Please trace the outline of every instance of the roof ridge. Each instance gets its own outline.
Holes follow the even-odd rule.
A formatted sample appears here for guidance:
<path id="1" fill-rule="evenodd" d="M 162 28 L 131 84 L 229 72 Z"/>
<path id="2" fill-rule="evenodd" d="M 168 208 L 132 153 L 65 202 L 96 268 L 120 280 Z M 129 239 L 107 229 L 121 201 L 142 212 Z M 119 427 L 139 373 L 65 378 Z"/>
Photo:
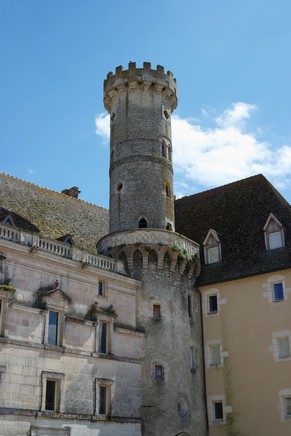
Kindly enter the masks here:
<path id="1" fill-rule="evenodd" d="M 232 185 L 238 184 L 242 182 L 257 178 L 262 178 L 268 181 L 265 176 L 261 173 L 242 179 L 238 180 L 218 186 L 213 188 L 207 189 L 205 191 L 201 191 L 194 194 L 186 195 L 180 198 L 175 200 L 175 202 L 181 200 L 197 196 L 208 193 L 212 191 L 216 191 Z M 270 185 L 272 184 L 269 181 Z"/>
<path id="2" fill-rule="evenodd" d="M 35 183 L 24 180 L 6 173 L 0 171 L 0 176 L 2 175 L 19 181 L 34 186 L 39 189 L 63 196 L 64 195 L 72 200 L 83 202 L 83 203 L 91 205 L 97 208 L 102 209 L 107 211 L 108 209 L 105 208 L 101 206 L 99 206 L 95 204 L 81 199 L 72 197 L 61 192 L 55 191 L 51 189 L 38 185 Z"/>

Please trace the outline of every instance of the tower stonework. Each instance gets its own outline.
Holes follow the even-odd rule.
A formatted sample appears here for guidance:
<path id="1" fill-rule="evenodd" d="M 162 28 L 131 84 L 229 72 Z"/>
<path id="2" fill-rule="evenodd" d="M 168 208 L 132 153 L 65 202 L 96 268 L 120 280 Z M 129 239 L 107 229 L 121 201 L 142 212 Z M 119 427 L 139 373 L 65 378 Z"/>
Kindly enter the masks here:
<path id="1" fill-rule="evenodd" d="M 104 83 L 104 106 L 110 113 L 111 130 L 110 147 L 110 232 L 124 230 L 129 228 L 148 227 L 174 230 L 172 147 L 171 138 L 171 113 L 177 107 L 176 82 L 171 72 L 164 74 L 164 67 L 158 66 L 156 70 L 151 70 L 150 63 L 144 63 L 144 68 L 136 68 L 135 63 L 131 62 L 127 71 L 123 71 L 122 67 L 117 67 L 115 75 L 109 73 Z"/>
<path id="2" fill-rule="evenodd" d="M 171 114 L 177 104 L 176 82 L 171 72 L 164 73 L 163 67 L 159 66 L 154 71 L 148 62 L 141 69 L 131 62 L 127 71 L 118 66 L 115 74 L 109 73 L 104 84 L 104 103 L 111 116 L 110 201 L 110 233 L 97 243 L 98 253 L 115 257 L 120 273 L 129 275 L 141 282 L 137 305 L 138 327 L 144 334 L 142 385 L 142 402 L 141 411 L 143 436 L 205 436 L 207 432 L 203 374 L 200 301 L 199 295 L 194 286 L 196 278 L 200 272 L 199 245 L 174 231 L 174 210 L 171 129 Z"/>

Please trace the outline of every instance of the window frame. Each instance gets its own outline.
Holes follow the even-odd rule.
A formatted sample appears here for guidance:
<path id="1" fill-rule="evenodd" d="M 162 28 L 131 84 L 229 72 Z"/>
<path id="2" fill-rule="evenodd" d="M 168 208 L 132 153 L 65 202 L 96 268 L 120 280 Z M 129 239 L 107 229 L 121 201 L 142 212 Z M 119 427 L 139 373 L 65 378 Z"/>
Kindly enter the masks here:
<path id="1" fill-rule="evenodd" d="M 285 233 L 284 228 L 280 221 L 277 219 L 273 213 L 270 213 L 270 214 L 263 228 L 265 241 L 266 250 L 274 250 L 279 249 L 285 247 Z M 272 247 L 272 243 L 271 239 L 272 235 L 280 235 L 280 244 Z"/>
<path id="2" fill-rule="evenodd" d="M 154 381 L 158 383 L 163 383 L 165 380 L 165 376 L 164 365 L 157 363 L 158 364 L 154 364 Z"/>
<path id="3" fill-rule="evenodd" d="M 215 400 L 217 401 L 212 401 L 212 407 L 213 419 L 213 423 L 220 423 L 224 422 L 225 418 L 224 408 L 223 401 L 221 400 Z M 216 407 L 217 404 L 221 405 L 221 407 L 222 417 L 219 417 L 218 419 L 216 412 L 217 412 Z"/>
<path id="4" fill-rule="evenodd" d="M 282 281 L 278 282 L 272 283 L 273 301 L 274 302 L 280 302 L 285 300 L 284 291 L 284 285 Z M 282 297 L 283 298 L 276 298 L 276 296 L 277 292 L 281 293 Z M 276 286 L 279 286 L 277 285 L 281 285 L 281 289 L 280 291 L 276 291 Z"/>
<path id="5" fill-rule="evenodd" d="M 216 314 L 219 312 L 218 299 L 218 295 L 216 294 L 209 294 L 211 295 L 207 295 L 207 312 L 209 315 Z M 210 302 L 213 297 L 217 298 L 216 299 L 216 310 L 211 310 L 211 306 Z"/>
<path id="6" fill-rule="evenodd" d="M 66 374 L 62 373 L 43 371 L 42 374 L 42 395 L 41 410 L 47 413 L 61 413 L 61 402 L 62 384 Z M 54 409 L 46 409 L 47 399 L 47 382 L 55 382 L 54 403 Z"/>
<path id="7" fill-rule="evenodd" d="M 96 378 L 95 381 L 96 403 L 95 411 L 95 415 L 101 418 L 106 419 L 110 417 L 111 416 L 112 402 L 112 394 L 113 380 L 109 379 L 100 379 Z M 101 405 L 100 400 L 101 402 L 101 390 L 104 390 L 105 394 L 105 409 L 104 414 L 100 409 Z"/>
<path id="8" fill-rule="evenodd" d="M 160 319 L 161 317 L 161 304 L 157 303 L 154 303 L 153 306 L 153 318 L 156 319 Z"/>
<path id="9" fill-rule="evenodd" d="M 277 345 L 278 359 L 282 360 L 287 359 L 291 357 L 290 352 L 290 340 L 289 336 L 285 336 L 283 337 L 278 337 L 277 340 Z M 287 351 L 287 353 L 284 353 L 284 349 L 286 346 Z M 285 345 L 282 344 L 283 340 L 285 344 Z M 287 343 L 287 348 L 286 345 Z M 281 342 L 281 346 L 280 344 Z"/>
<path id="10" fill-rule="evenodd" d="M 218 342 L 217 344 L 213 344 L 209 345 L 209 366 L 212 367 L 217 367 L 222 365 L 221 346 Z M 214 350 L 218 350 L 218 357 L 217 361 L 214 359 L 215 355 L 213 352 Z"/>
<path id="11" fill-rule="evenodd" d="M 106 281 L 103 280 L 99 280 L 98 282 L 98 286 L 97 295 L 98 297 L 102 297 L 105 298 L 106 296 L 106 290 L 107 286 L 106 285 Z"/>
<path id="12" fill-rule="evenodd" d="M 45 338 L 44 341 L 45 345 L 53 347 L 60 347 L 62 346 L 63 338 L 63 319 L 64 311 L 59 308 L 50 305 L 47 307 L 46 320 Z M 56 343 L 53 343 L 55 344 L 49 342 L 50 328 L 50 314 L 51 312 L 55 313 L 58 315 L 58 319 L 56 337 Z"/>
<path id="13" fill-rule="evenodd" d="M 291 419 L 291 396 L 289 394 L 288 396 L 284 396 L 283 400 L 284 402 L 284 415 L 285 419 Z M 290 413 L 288 413 L 288 409 L 290 408 Z M 290 403 L 290 404 L 286 404 L 289 403 Z"/>
<path id="14" fill-rule="evenodd" d="M 101 319 L 98 321 L 97 332 L 97 353 L 102 355 L 106 355 L 110 354 L 110 331 L 111 323 L 107 320 Z M 103 350 L 103 346 L 102 344 L 104 340 L 103 333 L 101 329 L 101 326 L 106 326 L 105 337 L 105 351 L 101 351 Z"/>

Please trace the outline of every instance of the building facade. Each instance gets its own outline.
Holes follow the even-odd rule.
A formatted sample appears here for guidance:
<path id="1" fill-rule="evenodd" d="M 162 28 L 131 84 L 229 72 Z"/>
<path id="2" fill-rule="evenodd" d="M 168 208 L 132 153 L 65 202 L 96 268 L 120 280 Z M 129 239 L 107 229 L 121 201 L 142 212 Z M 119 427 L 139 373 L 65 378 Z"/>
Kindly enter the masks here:
<path id="1" fill-rule="evenodd" d="M 78 200 L 79 189 L 74 187 L 58 194 L 1 174 L 0 244 L 1 266 L 0 289 L 1 315 L 1 371 L 0 430 L 3 434 L 60 435 L 88 434 L 111 435 L 166 435 L 202 436 L 207 434 L 201 327 L 200 298 L 193 285 L 200 271 L 199 248 L 197 243 L 175 232 L 171 130 L 171 114 L 177 104 L 176 80 L 159 65 L 155 71 L 148 62 L 141 69 L 131 62 L 127 70 L 117 67 L 115 74 L 109 73 L 104 84 L 104 103 L 111 117 L 109 234 L 107 211 Z"/>
<path id="2" fill-rule="evenodd" d="M 289 315 L 291 308 L 290 294 L 291 290 L 291 207 L 262 175 L 259 175 L 176 201 L 176 227 L 189 237 L 194 238 L 201 244 L 201 274 L 196 284 L 202 295 L 202 312 L 204 332 L 204 352 L 207 398 L 207 409 L 211 435 L 271 435 L 288 436 L 291 430 L 291 388 L 289 375 L 291 370 L 290 335 L 291 324 Z M 190 226 L 195 216 L 198 226 Z"/>

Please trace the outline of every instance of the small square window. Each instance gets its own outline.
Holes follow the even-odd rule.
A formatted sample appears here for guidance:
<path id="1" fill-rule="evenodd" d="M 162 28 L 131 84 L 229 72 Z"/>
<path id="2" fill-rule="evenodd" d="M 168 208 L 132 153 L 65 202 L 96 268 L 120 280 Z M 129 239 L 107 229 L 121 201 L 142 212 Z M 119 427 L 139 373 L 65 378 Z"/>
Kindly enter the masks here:
<path id="1" fill-rule="evenodd" d="M 153 307 L 153 317 L 156 318 L 160 318 L 161 316 L 161 306 L 158 304 L 154 304 Z"/>
<path id="2" fill-rule="evenodd" d="M 210 347 L 210 365 L 212 366 L 216 366 L 221 364 L 220 346 L 219 344 L 211 346 Z"/>
<path id="3" fill-rule="evenodd" d="M 218 306 L 217 295 L 212 295 L 208 297 L 208 313 L 217 313 L 218 311 Z"/>
<path id="4" fill-rule="evenodd" d="M 210 264 L 214 263 L 219 262 L 219 247 L 217 246 L 213 247 L 211 247 L 207 248 L 207 263 Z"/>
<path id="5" fill-rule="evenodd" d="M 105 295 L 105 282 L 103 281 L 99 281 L 98 286 L 98 296 L 100 296 L 104 297 Z"/>
<path id="6" fill-rule="evenodd" d="M 107 354 L 108 352 L 108 324 L 109 323 L 100 321 L 98 327 L 98 352 L 103 354 Z"/>
<path id="7" fill-rule="evenodd" d="M 290 357 L 290 351 L 289 342 L 289 338 L 287 337 L 283 337 L 285 338 L 278 338 L 277 342 L 278 344 L 278 357 L 281 358 L 286 358 Z"/>
<path id="8" fill-rule="evenodd" d="M 269 247 L 272 251 L 272 249 L 281 248 L 283 245 L 282 240 L 282 236 L 281 231 L 276 231 L 278 232 L 269 233 Z"/>
<path id="9" fill-rule="evenodd" d="M 284 300 L 284 298 L 283 283 L 281 282 L 277 283 L 274 283 L 273 286 L 273 300 L 276 301 L 280 301 Z"/>
<path id="10" fill-rule="evenodd" d="M 58 345 L 59 329 L 59 313 L 55 311 L 51 310 L 49 310 L 48 319 L 48 336 L 47 343 L 51 345 Z"/>
<path id="11" fill-rule="evenodd" d="M 213 411 L 214 421 L 222 421 L 223 419 L 223 404 L 220 400 L 220 402 L 214 402 L 213 405 Z"/>
<path id="12" fill-rule="evenodd" d="M 155 372 L 154 374 L 156 382 L 157 381 L 163 381 L 164 379 L 164 369 L 162 365 L 155 365 L 155 369 L 154 367 Z"/>
<path id="13" fill-rule="evenodd" d="M 291 397 L 286 397 L 285 396 L 284 401 L 285 417 L 287 418 L 291 418 Z"/>

